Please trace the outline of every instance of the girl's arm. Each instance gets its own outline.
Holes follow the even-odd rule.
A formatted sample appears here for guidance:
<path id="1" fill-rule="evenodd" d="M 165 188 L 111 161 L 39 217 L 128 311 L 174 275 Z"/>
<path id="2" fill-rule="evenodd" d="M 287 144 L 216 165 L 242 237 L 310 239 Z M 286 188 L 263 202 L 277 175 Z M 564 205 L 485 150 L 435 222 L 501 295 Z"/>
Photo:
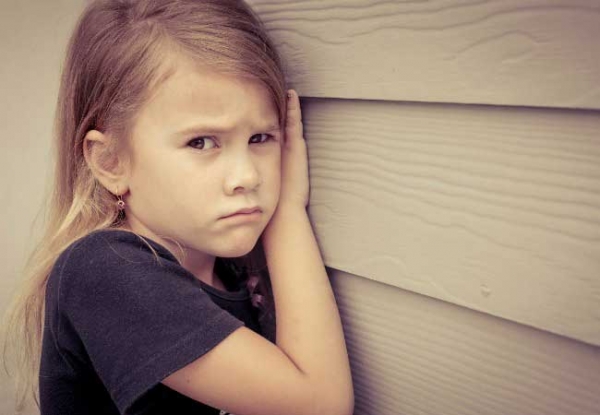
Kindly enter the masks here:
<path id="1" fill-rule="evenodd" d="M 339 314 L 331 287 L 306 210 L 309 189 L 306 147 L 303 137 L 299 99 L 294 91 L 289 100 L 286 127 L 286 142 L 282 149 L 282 191 L 277 211 L 262 236 L 275 299 L 277 324 L 276 346 L 245 327 L 238 329 L 205 355 L 165 379 L 164 384 L 194 399 L 238 415 L 351 415 L 354 401 L 350 369 Z"/>
<path id="2" fill-rule="evenodd" d="M 286 123 L 286 143 L 283 150 L 282 190 L 277 212 L 262 236 L 277 309 L 277 344 L 295 364 L 302 373 L 311 380 L 319 392 L 337 400 L 348 413 L 352 413 L 353 396 L 349 363 L 339 314 L 333 293 L 309 219 L 306 209 L 309 197 L 308 166 L 305 141 L 303 137 L 301 114 L 298 96 L 294 92 L 288 101 L 288 115 Z"/>

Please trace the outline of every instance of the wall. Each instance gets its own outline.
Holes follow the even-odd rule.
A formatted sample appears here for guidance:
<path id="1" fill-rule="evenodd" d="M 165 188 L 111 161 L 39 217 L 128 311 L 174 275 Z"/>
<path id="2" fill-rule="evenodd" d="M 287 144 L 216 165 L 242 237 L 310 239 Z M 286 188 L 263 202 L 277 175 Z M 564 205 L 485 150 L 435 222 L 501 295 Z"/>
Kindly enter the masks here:
<path id="1" fill-rule="evenodd" d="M 303 97 L 305 130 L 309 148 L 312 192 L 309 210 L 333 281 L 344 322 L 356 389 L 356 415 L 393 414 L 597 414 L 600 407 L 600 122 L 600 3 L 593 0 L 415 1 L 295 1 L 277 2 L 257 0 L 252 1 L 285 57 L 292 83 Z"/>
<path id="2" fill-rule="evenodd" d="M 10 297 L 16 286 L 26 259 L 39 233 L 43 213 L 41 208 L 52 172 L 50 142 L 52 131 L 54 109 L 58 87 L 60 69 L 68 37 L 83 4 L 81 0 L 3 0 L 0 16 L 0 49 L 2 53 L 2 63 L 0 67 L 0 135 L 2 150 L 0 154 L 0 218 L 0 260 L 3 265 L 0 270 L 0 314 L 4 313 Z M 0 374 L 0 414 L 14 414 L 13 390 L 3 370 Z M 32 409 L 28 414 L 36 413 Z"/>

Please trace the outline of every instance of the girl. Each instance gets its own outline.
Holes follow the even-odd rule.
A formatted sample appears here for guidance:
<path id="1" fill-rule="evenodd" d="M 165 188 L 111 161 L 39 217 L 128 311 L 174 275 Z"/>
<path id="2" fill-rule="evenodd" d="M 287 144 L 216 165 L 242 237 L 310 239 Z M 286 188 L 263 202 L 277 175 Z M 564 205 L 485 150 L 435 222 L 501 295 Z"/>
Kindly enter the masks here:
<path id="1" fill-rule="evenodd" d="M 240 415 L 351 414 L 353 406 L 351 378 L 339 314 L 306 211 L 309 193 L 307 160 L 297 93 L 286 90 L 280 61 L 261 24 L 242 0 L 100 0 L 92 2 L 83 14 L 70 43 L 62 81 L 57 114 L 57 177 L 47 234 L 35 253 L 29 284 L 15 302 L 9 329 L 21 355 L 21 373 L 32 391 L 35 374 L 39 374 L 39 402 L 42 414 L 235 414 Z M 254 260 L 264 252 L 269 273 L 261 273 Z M 270 333 L 269 309 L 274 306 L 276 332 Z"/>

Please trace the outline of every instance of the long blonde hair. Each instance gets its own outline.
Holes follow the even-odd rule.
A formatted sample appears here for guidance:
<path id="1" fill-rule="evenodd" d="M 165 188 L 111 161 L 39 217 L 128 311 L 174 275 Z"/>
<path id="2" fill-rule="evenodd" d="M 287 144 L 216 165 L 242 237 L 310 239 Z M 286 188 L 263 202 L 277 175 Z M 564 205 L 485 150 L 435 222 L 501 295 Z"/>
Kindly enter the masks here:
<path id="1" fill-rule="evenodd" d="M 18 408 L 22 408 L 29 395 L 37 401 L 37 378 L 40 360 L 47 278 L 58 256 L 68 245 L 92 231 L 115 226 L 119 221 L 114 195 L 97 182 L 87 166 L 83 154 L 83 139 L 88 130 L 109 131 L 123 141 L 127 137 L 136 114 L 155 88 L 170 75 L 164 64 L 174 50 L 203 65 L 224 73 L 259 80 L 269 91 L 278 113 L 280 125 L 284 124 L 286 85 L 280 60 L 260 21 L 242 0 L 97 0 L 88 5 L 81 17 L 70 40 L 63 72 L 57 105 L 55 129 L 56 162 L 54 187 L 49 206 L 45 235 L 31 256 L 25 282 L 6 315 L 4 357 L 11 351 L 16 357 L 16 382 L 18 386 Z M 249 286 L 254 290 L 255 279 Z"/>

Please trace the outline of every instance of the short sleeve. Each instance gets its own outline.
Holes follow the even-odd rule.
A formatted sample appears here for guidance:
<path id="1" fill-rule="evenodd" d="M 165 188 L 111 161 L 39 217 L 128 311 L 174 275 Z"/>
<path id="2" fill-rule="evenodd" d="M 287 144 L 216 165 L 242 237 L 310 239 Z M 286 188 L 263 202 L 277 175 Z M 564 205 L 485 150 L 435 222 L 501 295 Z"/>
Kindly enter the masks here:
<path id="1" fill-rule="evenodd" d="M 242 322 L 214 303 L 191 273 L 185 270 L 166 249 L 128 232 L 120 231 L 104 231 L 91 234 L 70 247 L 57 262 L 54 278 L 58 278 L 58 313 L 64 321 L 57 334 L 57 342 L 61 343 L 61 330 L 74 330 L 80 339 L 93 367 L 122 413 L 146 392 L 172 373 L 195 360 L 210 350 L 235 330 L 242 326 Z"/>

